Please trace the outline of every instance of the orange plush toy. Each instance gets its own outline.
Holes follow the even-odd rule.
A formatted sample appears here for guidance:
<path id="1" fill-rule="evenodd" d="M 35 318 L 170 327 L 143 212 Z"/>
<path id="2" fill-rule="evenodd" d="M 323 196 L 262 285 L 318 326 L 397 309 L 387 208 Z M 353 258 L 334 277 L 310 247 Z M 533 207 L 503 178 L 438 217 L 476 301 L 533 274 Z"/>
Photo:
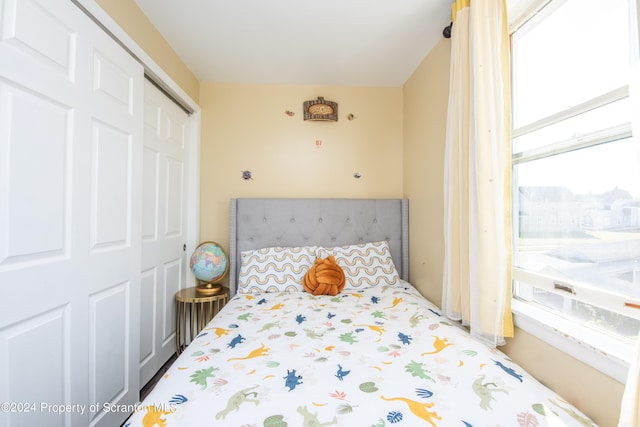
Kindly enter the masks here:
<path id="1" fill-rule="evenodd" d="M 334 257 L 331 255 L 325 259 L 317 258 L 314 264 L 305 275 L 303 279 L 303 286 L 306 291 L 315 295 L 328 295 L 335 296 L 345 287 L 345 277 L 342 268 L 338 266 Z"/>

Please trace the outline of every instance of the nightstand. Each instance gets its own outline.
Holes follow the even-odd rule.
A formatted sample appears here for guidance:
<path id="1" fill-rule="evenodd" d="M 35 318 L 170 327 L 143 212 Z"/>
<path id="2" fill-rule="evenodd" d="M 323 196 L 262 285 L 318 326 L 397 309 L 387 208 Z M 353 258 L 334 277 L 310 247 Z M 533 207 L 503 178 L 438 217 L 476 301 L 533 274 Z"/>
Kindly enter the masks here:
<path id="1" fill-rule="evenodd" d="M 223 287 L 220 293 L 213 295 L 202 295 L 197 292 L 195 287 L 179 290 L 175 295 L 176 301 L 176 348 L 177 354 L 180 354 L 183 350 L 229 300 L 229 288 Z M 187 342 L 187 334 L 190 336 Z"/>

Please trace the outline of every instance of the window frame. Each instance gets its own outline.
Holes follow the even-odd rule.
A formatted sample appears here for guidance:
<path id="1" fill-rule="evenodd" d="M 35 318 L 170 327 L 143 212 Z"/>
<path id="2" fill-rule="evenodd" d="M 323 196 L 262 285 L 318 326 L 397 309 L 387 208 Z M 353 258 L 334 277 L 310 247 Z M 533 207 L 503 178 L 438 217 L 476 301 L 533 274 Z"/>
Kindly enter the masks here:
<path id="1" fill-rule="evenodd" d="M 561 315 L 553 310 L 537 304 L 524 301 L 516 297 L 515 287 L 518 281 L 563 296 L 587 303 L 593 303 L 595 294 L 606 309 L 639 319 L 640 300 L 622 294 L 604 293 L 590 285 L 568 281 L 560 281 L 549 276 L 531 272 L 515 266 L 515 262 L 511 266 L 514 294 L 512 305 L 515 325 L 521 329 L 617 380 L 624 383 L 635 346 L 633 342 L 623 340 Z M 530 149 L 512 156 L 512 166 L 540 158 L 632 137 L 631 123 L 627 122 L 604 132 L 599 132 L 586 138 L 572 140 L 551 146 Z M 518 137 L 629 97 L 630 87 L 625 85 L 580 104 L 512 130 L 512 140 Z M 510 21 L 509 30 L 510 36 L 537 14 L 536 19 L 544 19 L 544 13 L 550 13 L 567 0 L 508 0 L 507 4 Z M 630 4 L 635 2 L 635 22 L 629 29 L 638 33 L 638 21 L 640 17 L 640 0 L 630 0 Z M 513 225 L 518 224 L 518 198 L 514 189 L 512 196 Z M 518 234 L 514 227 L 513 248 L 517 247 Z M 511 73 L 513 82 L 517 77 L 512 66 Z M 537 13 L 547 6 L 546 12 Z M 600 298 L 607 295 L 604 301 Z"/>

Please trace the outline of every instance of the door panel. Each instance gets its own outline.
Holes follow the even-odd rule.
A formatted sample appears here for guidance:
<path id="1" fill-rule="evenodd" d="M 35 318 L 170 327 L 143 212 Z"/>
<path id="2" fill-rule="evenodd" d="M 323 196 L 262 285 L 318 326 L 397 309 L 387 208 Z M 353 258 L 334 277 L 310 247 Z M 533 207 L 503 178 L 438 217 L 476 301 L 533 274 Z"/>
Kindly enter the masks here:
<path id="1" fill-rule="evenodd" d="M 70 168 L 68 161 L 70 146 L 69 135 L 73 134 L 73 122 L 70 107 L 55 102 L 44 95 L 27 91 L 22 88 L 0 81 L 0 96 L 3 101 L 0 107 L 0 122 L 6 127 L 0 135 L 2 150 L 3 170 L 0 174 L 0 187 L 7 198 L 7 209 L 0 212 L 0 265 L 7 267 L 16 263 L 33 262 L 46 262 L 67 255 L 70 250 L 68 228 L 70 222 L 69 199 Z M 35 194 L 39 194 L 38 203 L 47 209 L 33 209 Z M 39 126 L 29 126 L 33 122 Z"/>
<path id="2" fill-rule="evenodd" d="M 166 170 L 165 203 L 164 205 L 166 222 L 165 229 L 165 238 L 176 238 L 181 239 L 184 235 L 184 220 L 183 216 L 184 212 L 184 163 L 182 159 L 178 159 L 167 157 L 165 165 Z"/>
<path id="3" fill-rule="evenodd" d="M 143 186 L 142 227 L 142 241 L 152 241 L 157 239 L 158 227 L 159 171 L 160 171 L 159 162 L 160 155 L 159 152 L 149 147 L 144 147 L 143 158 Z M 145 133 L 147 128 L 145 126 Z"/>
<path id="4" fill-rule="evenodd" d="M 74 334 L 86 335 L 86 330 L 72 328 L 78 322 L 87 325 L 82 313 L 86 306 L 86 297 L 77 292 L 78 284 L 75 276 L 74 245 L 77 233 L 72 229 L 74 173 L 72 156 L 75 146 L 74 135 L 78 128 L 76 109 L 80 101 L 75 89 L 73 64 L 83 46 L 77 44 L 74 17 L 50 12 L 47 7 L 33 1 L 0 0 L 0 183 L 0 314 L 0 372 L 8 373 L 0 390 L 0 402 L 31 402 L 49 404 L 86 403 L 86 369 L 87 348 L 82 346 L 83 339 L 74 339 Z M 54 416 L 38 407 L 33 412 L 0 413 L 0 426 L 69 425 L 75 417 L 70 414 Z M 52 1 L 56 7 L 67 8 L 60 2 Z M 44 27 L 49 34 L 44 38 L 41 31 Z"/>
<path id="5" fill-rule="evenodd" d="M 35 404 L 35 407 L 30 407 L 30 412 L 16 413 L 11 414 L 11 425 L 34 425 L 63 426 L 63 418 L 56 420 L 41 407 L 41 403 L 64 404 L 63 396 L 69 392 L 71 357 L 69 345 L 70 329 L 68 306 L 55 308 L 5 329 L 2 334 L 2 340 L 7 357 L 6 364 L 11 367 L 3 386 L 11 390 L 12 402 L 26 402 Z M 44 349 L 41 343 L 51 343 Z M 33 384 L 41 384 L 42 386 L 33 388 Z"/>
<path id="6" fill-rule="evenodd" d="M 92 40 L 91 52 L 89 93 L 90 119 L 89 137 L 83 142 L 88 145 L 89 158 L 88 202 L 84 206 L 90 219 L 88 255 L 85 262 L 87 273 L 83 285 L 88 291 L 89 345 L 89 402 L 97 409 L 89 414 L 90 426 L 111 426 L 120 424 L 128 414 L 111 410 L 104 404 L 115 405 L 136 402 L 139 397 L 140 381 L 135 372 L 138 365 L 140 321 L 138 309 L 140 303 L 142 179 L 144 77 L 142 67 L 107 36 Z"/>
<path id="7" fill-rule="evenodd" d="M 164 284 L 163 289 L 164 301 L 162 313 L 162 318 L 164 319 L 161 338 L 162 346 L 169 347 L 173 346 L 172 350 L 175 350 L 175 293 L 181 288 L 182 278 L 184 276 L 182 259 L 176 259 L 164 263 Z"/>
<path id="8" fill-rule="evenodd" d="M 126 68 L 122 68 L 122 65 L 106 55 L 105 56 L 99 48 L 94 51 L 93 60 L 93 81 L 94 99 L 100 102 L 105 107 L 110 109 L 113 108 L 111 111 L 129 115 L 133 117 L 138 100 L 132 97 L 135 88 L 134 83 L 134 78 Z M 139 116 L 134 119 L 139 120 Z"/>
<path id="9" fill-rule="evenodd" d="M 124 282 L 90 295 L 89 300 L 89 318 L 91 342 L 90 341 L 89 357 L 90 379 L 89 402 L 91 406 L 99 410 L 104 402 L 119 402 L 129 389 L 128 356 L 127 348 L 129 340 L 128 327 L 130 314 L 129 307 L 130 283 Z M 100 415 L 100 411 L 96 410 L 91 413 L 92 418 Z"/>
<path id="10" fill-rule="evenodd" d="M 62 79 L 72 83 L 75 73 L 73 66 L 76 62 L 77 55 L 76 34 L 76 23 L 64 16 L 52 11 L 33 0 L 5 0 L 2 2 L 4 19 L 1 32 L 3 45 L 12 50 L 12 54 L 37 63 L 39 67 L 47 71 L 48 75 L 43 78 L 44 82 L 54 82 L 60 84 Z M 26 70 L 21 67 L 23 61 L 16 58 L 14 63 L 7 65 L 6 71 L 10 71 L 16 79 Z"/>
<path id="11" fill-rule="evenodd" d="M 157 268 L 155 267 L 142 272 L 141 283 L 141 291 L 140 300 L 141 304 L 140 311 L 140 330 L 146 333 L 141 333 L 140 340 L 140 365 L 143 366 L 148 363 L 150 359 L 156 355 L 156 341 L 157 307 L 155 303 L 158 293 L 157 272 Z M 141 386 L 145 384 L 141 380 Z"/>
<path id="12" fill-rule="evenodd" d="M 10 373 L 0 387 L 0 401 L 79 405 L 96 404 L 95 410 L 58 415 L 44 410 L 28 413 L 0 413 L 0 426 L 119 426 L 129 414 L 104 410 L 104 405 L 131 404 L 138 400 L 139 322 L 140 262 L 143 70 L 139 64 L 68 0 L 0 0 L 0 201 L 0 372 Z"/>
<path id="13" fill-rule="evenodd" d="M 186 187 L 187 131 L 188 115 L 153 85 L 146 81 L 144 111 L 144 163 L 143 178 L 142 271 L 145 278 L 141 306 L 142 319 L 141 323 L 140 382 L 144 385 L 175 352 L 175 293 L 186 285 L 186 256 L 183 246 L 186 242 Z M 152 323 L 148 316 L 154 317 Z"/>
<path id="14" fill-rule="evenodd" d="M 133 168 L 131 154 L 133 149 L 131 135 L 123 129 L 116 129 L 102 123 L 94 122 L 92 128 L 92 144 L 91 235 L 91 250 L 110 248 L 118 248 L 131 245 L 131 235 L 130 226 L 132 203 L 131 195 L 132 191 L 131 172 Z"/>

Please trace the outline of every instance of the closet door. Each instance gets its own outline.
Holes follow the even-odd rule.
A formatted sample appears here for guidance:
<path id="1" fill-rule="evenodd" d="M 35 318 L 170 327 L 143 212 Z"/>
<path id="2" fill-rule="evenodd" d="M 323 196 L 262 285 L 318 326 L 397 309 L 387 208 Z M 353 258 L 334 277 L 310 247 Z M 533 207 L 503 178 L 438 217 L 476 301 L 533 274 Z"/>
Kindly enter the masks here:
<path id="1" fill-rule="evenodd" d="M 92 26 L 91 49 L 89 60 L 89 112 L 87 133 L 79 135 L 88 150 L 86 168 L 79 174 L 88 178 L 85 184 L 86 197 L 80 192 L 81 202 L 86 210 L 80 215 L 87 219 L 88 239 L 86 258 L 80 262 L 85 274 L 81 286 L 88 291 L 89 405 L 96 409 L 90 412 L 90 426 L 117 426 L 128 416 L 127 409 L 118 409 L 118 405 L 138 402 L 140 385 L 137 373 L 139 357 L 139 321 L 141 255 L 142 167 L 144 77 L 142 66 L 98 28 Z"/>
<path id="2" fill-rule="evenodd" d="M 138 398 L 139 324 L 140 248 L 143 68 L 67 0 L 0 0 L 0 384 L 0 401 L 15 404 L 15 412 L 0 412 L 0 426 L 117 426 L 129 415 L 116 405 L 135 403 Z M 61 415 L 55 412 L 57 405 L 72 405 Z"/>
<path id="3" fill-rule="evenodd" d="M 187 171 L 188 115 L 150 82 L 145 81 L 144 122 L 142 250 L 142 266 L 140 320 L 140 384 L 145 385 L 175 352 L 175 293 L 185 286 L 187 262 L 186 243 L 186 183 Z"/>

